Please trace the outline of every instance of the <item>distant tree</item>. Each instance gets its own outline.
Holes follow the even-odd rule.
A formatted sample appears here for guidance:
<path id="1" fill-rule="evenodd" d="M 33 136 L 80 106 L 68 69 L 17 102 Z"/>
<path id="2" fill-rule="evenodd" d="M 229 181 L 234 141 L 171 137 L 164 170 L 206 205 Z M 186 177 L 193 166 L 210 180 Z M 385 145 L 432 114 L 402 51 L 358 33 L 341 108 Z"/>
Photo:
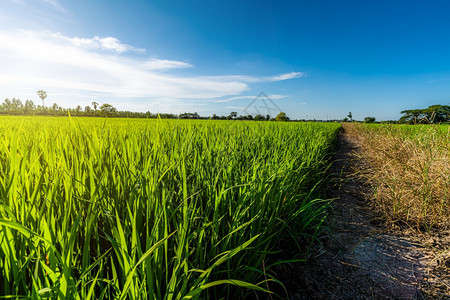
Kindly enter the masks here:
<path id="1" fill-rule="evenodd" d="M 93 107 L 95 111 L 97 111 L 98 103 L 94 101 L 95 102 L 92 102 Z"/>
<path id="2" fill-rule="evenodd" d="M 428 107 L 424 112 L 428 115 L 431 122 L 443 122 L 450 121 L 450 106 L 448 105 L 433 105 Z"/>
<path id="3" fill-rule="evenodd" d="M 45 98 L 47 98 L 47 93 L 45 91 L 41 90 L 40 90 L 38 91 L 37 92 L 38 96 L 41 98 L 42 102 L 43 106 L 42 104 L 43 108 L 45 106 L 44 103 Z"/>
<path id="4" fill-rule="evenodd" d="M 91 107 L 89 106 L 85 106 L 84 111 L 85 115 L 89 116 L 92 115 L 92 111 L 93 111 Z"/>
<path id="5" fill-rule="evenodd" d="M 432 105 L 425 109 L 419 109 L 405 110 L 400 113 L 404 114 L 399 121 L 401 123 L 428 123 L 445 122 L 450 121 L 450 105 Z"/>
<path id="6" fill-rule="evenodd" d="M 288 121 L 289 119 L 286 115 L 286 113 L 282 112 L 281 112 L 276 116 L 275 120 L 278 121 Z"/>
<path id="7" fill-rule="evenodd" d="M 341 121 L 345 122 L 349 121 L 348 120 L 347 116 L 346 118 L 345 116 L 343 120 Z"/>
<path id="8" fill-rule="evenodd" d="M 353 121 L 352 117 L 352 113 L 350 111 L 347 116 L 351 123 L 351 121 Z"/>
<path id="9" fill-rule="evenodd" d="M 59 109 L 59 107 L 57 103 L 53 103 L 52 107 L 50 108 L 54 111 L 58 111 Z"/>
<path id="10" fill-rule="evenodd" d="M 413 109 L 415 110 L 405 110 L 400 112 L 403 114 L 404 114 L 400 119 L 399 121 L 402 123 L 420 123 L 422 120 L 422 110 L 418 109 Z"/>
<path id="11" fill-rule="evenodd" d="M 192 113 L 183 113 L 179 115 L 179 118 L 182 119 L 199 119 L 201 118 L 199 114 L 196 112 Z"/>
<path id="12" fill-rule="evenodd" d="M 262 115 L 261 114 L 257 114 L 253 119 L 256 121 L 264 121 L 265 119 L 266 118 Z"/>
<path id="13" fill-rule="evenodd" d="M 2 104 L 2 110 L 7 111 L 8 111 L 8 112 L 12 110 L 12 104 L 11 99 L 10 101 L 7 97 Z"/>
<path id="14" fill-rule="evenodd" d="M 238 113 L 236 112 L 231 112 L 229 116 L 228 115 L 228 119 L 235 119 L 238 115 Z"/>
<path id="15" fill-rule="evenodd" d="M 23 104 L 20 99 L 13 98 L 12 100 L 9 100 L 7 97 L 2 104 L 1 106 L 1 110 L 11 114 L 20 114 L 22 111 L 23 113 L 24 108 Z"/>
<path id="16" fill-rule="evenodd" d="M 100 110 L 103 116 L 107 117 L 111 117 L 112 116 L 117 112 L 116 108 L 114 108 L 111 104 L 105 103 L 100 107 Z"/>
<path id="17" fill-rule="evenodd" d="M 20 99 L 13 98 L 11 102 L 11 111 L 15 114 L 20 114 L 23 110 L 23 104 Z"/>
<path id="18" fill-rule="evenodd" d="M 240 115 L 235 119 L 240 120 L 253 120 L 253 116 L 249 114 L 250 115 Z"/>
<path id="19" fill-rule="evenodd" d="M 374 123 L 376 119 L 375 117 L 365 117 L 364 122 L 365 123 Z"/>
<path id="20" fill-rule="evenodd" d="M 31 100 L 26 100 L 25 103 L 24 107 L 24 111 L 25 113 L 34 111 L 36 108 L 36 107 L 33 101 Z"/>
<path id="21" fill-rule="evenodd" d="M 157 117 L 159 117 L 163 119 L 177 119 L 178 117 L 177 115 L 168 113 L 159 113 L 154 115 Z"/>

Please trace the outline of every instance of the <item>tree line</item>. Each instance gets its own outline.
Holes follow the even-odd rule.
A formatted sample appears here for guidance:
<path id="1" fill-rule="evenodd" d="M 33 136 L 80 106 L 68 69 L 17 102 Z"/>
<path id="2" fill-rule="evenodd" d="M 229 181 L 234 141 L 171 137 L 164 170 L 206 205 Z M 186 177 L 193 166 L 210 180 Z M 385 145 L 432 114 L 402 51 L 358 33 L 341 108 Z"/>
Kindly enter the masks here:
<path id="1" fill-rule="evenodd" d="M 36 105 L 32 100 L 26 100 L 24 104 L 20 99 L 12 98 L 14 99 L 5 99 L 0 106 L 0 114 L 9 115 L 32 115 L 55 116 L 66 116 L 69 114 L 72 116 L 103 117 L 118 117 L 141 118 L 145 118 L 158 117 L 158 114 L 154 114 L 149 112 L 118 111 L 115 107 L 108 103 L 100 104 L 96 102 L 92 102 L 92 106 L 86 106 L 83 108 L 79 105 L 75 108 L 64 108 L 55 103 L 51 106 L 39 105 L 41 104 Z M 159 114 L 161 118 L 177 118 L 177 115 L 173 114 L 166 114 Z"/>
<path id="2" fill-rule="evenodd" d="M 38 94 L 42 100 L 42 105 L 37 105 L 31 100 L 26 100 L 24 104 L 20 99 L 5 99 L 0 106 L 0 114 L 7 115 L 31 115 L 54 116 L 66 116 L 69 114 L 72 116 L 100 117 L 136 118 L 152 118 L 175 119 L 203 119 L 226 120 L 243 120 L 266 121 L 288 121 L 289 119 L 284 112 L 279 113 L 274 119 L 269 115 L 263 115 L 259 114 L 255 116 L 249 115 L 240 115 L 236 112 L 232 112 L 226 116 L 218 116 L 214 113 L 211 117 L 200 116 L 197 112 L 191 113 L 174 114 L 166 113 L 137 112 L 129 111 L 118 111 L 113 105 L 106 103 L 100 104 L 97 102 L 93 102 L 89 105 L 83 108 L 79 105 L 75 108 L 64 108 L 55 103 L 51 106 L 45 106 L 46 93 L 43 91 L 38 91 Z"/>
<path id="3" fill-rule="evenodd" d="M 45 100 L 48 94 L 42 90 L 36 92 L 42 101 L 42 105 L 37 105 L 31 100 L 26 100 L 24 104 L 20 99 L 5 99 L 0 106 L 0 114 L 11 115 L 35 115 L 58 116 L 65 116 L 69 115 L 74 116 L 135 118 L 147 118 L 182 119 L 202 119 L 225 120 L 273 121 L 288 121 L 290 120 L 284 112 L 281 112 L 274 118 L 269 115 L 256 114 L 255 116 L 251 115 L 240 115 L 236 112 L 232 112 L 226 116 L 219 116 L 214 113 L 211 117 L 200 116 L 197 112 L 191 113 L 188 112 L 180 114 L 161 113 L 122 111 L 118 111 L 113 105 L 106 103 L 100 104 L 97 102 L 91 102 L 92 106 L 88 105 L 83 108 L 79 105 L 75 108 L 64 108 L 55 103 L 51 106 L 45 106 Z M 421 123 L 437 123 L 450 122 L 450 105 L 433 105 L 423 109 L 415 109 L 400 111 L 404 115 L 397 121 L 387 121 L 394 123 L 420 124 Z M 353 121 L 352 113 L 351 112 L 342 120 L 331 120 L 334 121 Z M 375 122 L 375 117 L 365 117 L 364 123 L 371 123 Z"/>

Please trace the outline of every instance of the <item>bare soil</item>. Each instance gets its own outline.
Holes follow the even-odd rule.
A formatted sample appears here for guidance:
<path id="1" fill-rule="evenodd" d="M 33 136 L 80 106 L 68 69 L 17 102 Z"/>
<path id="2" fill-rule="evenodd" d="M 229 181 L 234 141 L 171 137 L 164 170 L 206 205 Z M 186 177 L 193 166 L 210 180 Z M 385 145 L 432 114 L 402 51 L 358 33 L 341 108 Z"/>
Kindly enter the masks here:
<path id="1" fill-rule="evenodd" d="M 359 173 L 371 168 L 359 155 L 360 150 L 358 139 L 350 124 L 344 125 L 339 137 L 334 162 L 330 170 L 332 177 L 327 196 L 334 199 L 325 222 L 325 230 L 313 248 L 307 262 L 288 266 L 280 267 L 277 274 L 287 289 L 289 299 L 450 299 L 450 232 L 438 231 L 424 233 L 419 230 L 386 223 L 382 215 L 377 215 L 372 208 L 372 189 Z"/>

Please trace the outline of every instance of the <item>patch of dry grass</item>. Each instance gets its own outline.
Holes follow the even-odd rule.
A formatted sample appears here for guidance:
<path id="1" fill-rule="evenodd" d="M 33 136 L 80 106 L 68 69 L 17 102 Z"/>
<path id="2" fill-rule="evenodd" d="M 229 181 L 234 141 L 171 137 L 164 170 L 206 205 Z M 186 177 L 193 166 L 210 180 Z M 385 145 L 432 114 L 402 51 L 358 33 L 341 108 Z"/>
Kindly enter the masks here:
<path id="1" fill-rule="evenodd" d="M 370 125 L 352 125 L 357 132 L 361 145 L 361 154 L 370 163 L 370 171 L 363 173 L 371 183 L 375 190 L 376 207 L 390 220 L 396 222 L 404 222 L 415 227 L 424 227 L 428 229 L 433 227 L 448 228 L 450 224 L 450 127 L 429 126 Z"/>

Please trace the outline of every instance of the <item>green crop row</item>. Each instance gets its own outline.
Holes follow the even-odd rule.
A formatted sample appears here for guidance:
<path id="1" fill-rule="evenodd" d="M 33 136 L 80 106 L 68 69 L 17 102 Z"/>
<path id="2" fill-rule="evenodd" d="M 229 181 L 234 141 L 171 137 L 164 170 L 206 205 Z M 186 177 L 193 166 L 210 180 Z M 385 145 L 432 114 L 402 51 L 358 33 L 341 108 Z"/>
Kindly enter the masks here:
<path id="1" fill-rule="evenodd" d="M 328 165 L 327 159 L 339 128 L 338 124 L 208 121 L 92 119 L 37 117 L 0 117 L 0 295 L 16 298 L 108 299 L 191 299 L 243 297 L 253 290 L 267 292 L 268 283 L 278 281 L 269 274 L 270 266 L 264 266 L 263 260 L 276 249 L 280 237 L 287 235 L 304 250 L 307 245 L 301 244 L 299 236 L 312 233 L 320 226 L 324 201 L 315 200 L 317 186 L 325 177 L 324 170 Z"/>

